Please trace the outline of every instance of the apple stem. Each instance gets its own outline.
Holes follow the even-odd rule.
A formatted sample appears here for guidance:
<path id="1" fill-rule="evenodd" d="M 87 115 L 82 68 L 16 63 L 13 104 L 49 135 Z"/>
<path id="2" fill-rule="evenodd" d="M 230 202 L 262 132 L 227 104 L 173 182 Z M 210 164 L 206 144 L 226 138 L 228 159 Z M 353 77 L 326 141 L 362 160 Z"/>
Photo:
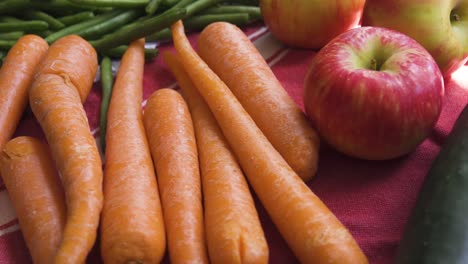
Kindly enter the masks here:
<path id="1" fill-rule="evenodd" d="M 460 16 L 457 14 L 452 14 L 452 20 L 455 21 L 460 21 Z"/>
<path id="2" fill-rule="evenodd" d="M 370 68 L 375 71 L 377 71 L 377 60 L 374 58 L 372 58 L 370 62 Z"/>

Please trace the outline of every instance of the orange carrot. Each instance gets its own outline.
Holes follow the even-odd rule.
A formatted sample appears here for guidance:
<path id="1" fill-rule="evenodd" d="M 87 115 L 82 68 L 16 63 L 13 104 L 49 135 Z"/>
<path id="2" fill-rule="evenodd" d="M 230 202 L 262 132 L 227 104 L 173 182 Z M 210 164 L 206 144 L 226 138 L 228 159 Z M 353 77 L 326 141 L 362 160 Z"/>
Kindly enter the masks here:
<path id="1" fill-rule="evenodd" d="M 107 139 L 104 176 L 104 207 L 102 212 L 101 231 L 101 254 L 105 263 L 160 263 L 165 253 L 165 235 L 162 211 L 155 174 L 150 152 L 143 125 L 141 104 L 143 87 L 144 49 L 144 38 L 131 43 L 122 58 L 115 82 L 108 112 L 107 133 Z"/>
<path id="2" fill-rule="evenodd" d="M 158 90 L 151 95 L 147 102 L 144 113 L 144 124 L 157 174 L 167 236 L 169 253 L 171 263 L 177 264 L 182 263 L 208 263 L 205 241 L 200 176 L 197 149 L 191 117 L 185 101 L 176 91 L 167 88 Z"/>
<path id="3" fill-rule="evenodd" d="M 49 49 L 47 53 L 47 58 L 41 61 L 37 75 L 55 75 L 61 77 L 66 85 L 77 90 L 82 103 L 85 101 L 91 90 L 97 70 L 97 55 L 95 49 L 87 42 L 83 39 L 75 35 L 71 35 L 66 37 L 52 49 Z"/>
<path id="4" fill-rule="evenodd" d="M 46 264 L 51 263 L 62 237 L 62 232 L 65 222 L 65 217 L 66 211 L 64 199 L 64 195 L 59 176 L 56 170 L 50 153 L 47 145 L 34 138 L 28 137 L 17 137 L 6 143 L 2 151 L 0 159 L 0 171 L 9 195 L 16 212 L 21 230 L 34 263 L 41 264 Z"/>
<path id="5" fill-rule="evenodd" d="M 248 185 L 240 168 L 212 114 L 183 68 L 177 57 L 173 54 L 166 52 L 163 55 L 164 60 L 176 78 L 189 107 L 193 120 L 199 156 L 204 200 L 205 220 L 205 227 L 209 256 L 211 263 L 268 263 L 268 247 Z"/>
<path id="6" fill-rule="evenodd" d="M 326 206 L 308 187 L 275 149 L 229 89 L 215 73 L 204 62 L 192 48 L 185 34 L 182 22 L 178 21 L 171 28 L 175 47 L 179 54 L 184 68 L 210 108 L 225 136 L 237 157 L 251 185 L 276 226 L 295 254 L 302 263 L 351 263 L 356 264 L 367 263 L 367 259 L 349 232 Z"/>
<path id="7" fill-rule="evenodd" d="M 0 149 L 12 137 L 20 120 L 28 101 L 28 90 L 32 82 L 37 66 L 46 53 L 48 48 L 48 43 L 39 36 L 31 35 L 26 35 L 17 40 L 16 44 L 10 49 L 0 70 Z"/>
<path id="8" fill-rule="evenodd" d="M 259 52 L 243 32 L 235 25 L 224 22 L 217 22 L 206 27 L 200 35 L 198 42 L 198 47 L 200 56 L 230 89 L 258 126 L 272 144 L 299 176 L 305 181 L 311 179 L 317 171 L 319 140 L 318 135 L 307 120 L 304 114 L 287 93 Z"/>
<path id="9" fill-rule="evenodd" d="M 102 165 L 95 141 L 91 134 L 86 114 L 81 103 L 85 98 L 91 88 L 97 69 L 97 55 L 92 46 L 83 39 L 75 35 L 70 35 L 58 40 L 51 45 L 45 58 L 39 68 L 29 93 L 30 105 L 45 134 L 57 167 L 62 177 L 66 197 L 67 213 L 67 218 L 61 243 L 54 261 L 56 263 L 84 263 L 87 255 L 95 242 L 100 213 L 102 208 Z"/>

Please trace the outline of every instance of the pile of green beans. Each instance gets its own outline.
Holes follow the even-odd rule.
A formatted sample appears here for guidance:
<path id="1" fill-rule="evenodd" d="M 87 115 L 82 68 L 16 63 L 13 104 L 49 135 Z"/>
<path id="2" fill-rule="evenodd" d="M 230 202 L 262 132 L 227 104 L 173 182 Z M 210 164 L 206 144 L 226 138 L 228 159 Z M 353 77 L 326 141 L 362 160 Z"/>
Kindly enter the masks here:
<path id="1" fill-rule="evenodd" d="M 199 31 L 212 22 L 225 21 L 241 26 L 248 24 L 261 19 L 260 11 L 257 0 L 116 0 L 2 0 L 0 4 L 0 60 L 21 36 L 28 34 L 35 34 L 41 36 L 50 44 L 64 36 L 72 34 L 80 35 L 91 43 L 102 57 L 107 57 L 119 59 L 125 51 L 128 44 L 134 40 L 145 37 L 147 41 L 167 41 L 171 39 L 169 26 L 179 19 L 183 20 L 187 31 Z M 146 57 L 149 61 L 158 55 L 157 50 L 149 49 L 146 52 Z"/>

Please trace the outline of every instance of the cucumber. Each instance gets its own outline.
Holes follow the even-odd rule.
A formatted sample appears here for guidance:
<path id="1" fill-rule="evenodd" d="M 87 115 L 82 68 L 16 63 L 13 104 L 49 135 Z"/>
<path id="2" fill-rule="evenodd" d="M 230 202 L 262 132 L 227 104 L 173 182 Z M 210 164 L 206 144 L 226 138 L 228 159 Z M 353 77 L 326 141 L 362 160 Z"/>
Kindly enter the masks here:
<path id="1" fill-rule="evenodd" d="M 421 188 L 419 195 L 404 232 L 397 254 L 396 264 L 468 264 L 468 106 L 466 106 L 458 118 L 455 125 L 429 171 Z"/>

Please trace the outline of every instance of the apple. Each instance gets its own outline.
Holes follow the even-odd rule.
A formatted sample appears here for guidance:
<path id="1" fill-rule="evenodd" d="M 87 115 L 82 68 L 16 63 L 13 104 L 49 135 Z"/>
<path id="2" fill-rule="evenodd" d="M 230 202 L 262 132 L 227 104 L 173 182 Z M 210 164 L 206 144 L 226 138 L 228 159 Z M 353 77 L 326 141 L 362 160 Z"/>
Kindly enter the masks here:
<path id="1" fill-rule="evenodd" d="M 362 23 L 363 25 L 385 27 L 399 31 L 411 37 L 416 40 L 428 50 L 437 62 L 444 76 L 449 76 L 461 66 L 464 65 L 468 57 L 468 0 L 368 0 L 365 5 Z"/>
<path id="2" fill-rule="evenodd" d="M 443 76 L 438 66 L 430 54 L 417 42 L 404 34 L 388 29 L 376 27 L 360 27 L 341 34 L 331 41 L 314 56 L 304 82 L 304 95 L 303 100 L 306 113 L 324 140 L 338 151 L 354 157 L 371 160 L 383 160 L 395 158 L 411 152 L 428 136 L 435 124 L 441 111 L 444 89 Z"/>
<path id="3" fill-rule="evenodd" d="M 319 49 L 336 36 L 345 31 L 358 26 L 361 18 L 364 6 L 365 0 L 264 0 L 260 0 L 260 6 L 264 22 L 268 27 L 270 31 L 277 39 L 290 46 L 304 48 Z"/>

